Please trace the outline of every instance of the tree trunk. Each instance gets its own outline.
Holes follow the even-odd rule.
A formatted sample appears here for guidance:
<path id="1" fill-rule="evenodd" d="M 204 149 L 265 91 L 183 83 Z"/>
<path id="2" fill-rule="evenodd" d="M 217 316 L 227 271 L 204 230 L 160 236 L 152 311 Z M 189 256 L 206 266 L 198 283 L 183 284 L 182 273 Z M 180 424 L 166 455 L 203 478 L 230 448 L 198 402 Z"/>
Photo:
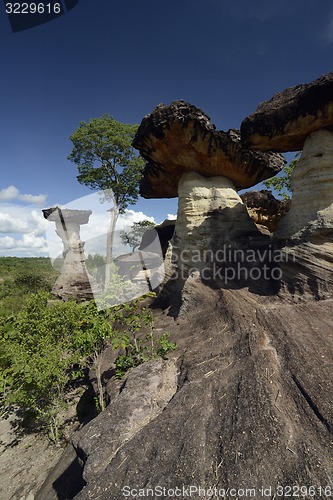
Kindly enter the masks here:
<path id="1" fill-rule="evenodd" d="M 105 288 L 107 288 L 110 282 L 111 274 L 112 254 L 113 254 L 112 250 L 114 239 L 114 233 L 116 224 L 119 214 L 118 208 L 114 207 L 108 210 L 111 214 L 110 219 L 109 229 L 107 235 L 106 259 L 105 270 Z"/>

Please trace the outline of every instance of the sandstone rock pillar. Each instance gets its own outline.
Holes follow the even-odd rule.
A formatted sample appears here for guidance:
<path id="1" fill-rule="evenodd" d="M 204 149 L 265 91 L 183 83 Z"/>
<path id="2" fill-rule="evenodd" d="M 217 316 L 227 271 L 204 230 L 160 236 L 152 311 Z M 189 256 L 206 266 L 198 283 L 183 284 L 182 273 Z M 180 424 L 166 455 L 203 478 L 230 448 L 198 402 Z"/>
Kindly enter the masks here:
<path id="1" fill-rule="evenodd" d="M 233 181 L 223 176 L 218 176 L 207 178 L 195 172 L 184 173 L 179 183 L 178 190 L 179 198 L 178 213 L 174 236 L 171 241 L 172 249 L 168 253 L 168 257 L 172 264 L 185 273 L 195 269 L 199 271 L 205 263 L 216 261 L 216 259 L 222 258 L 228 244 L 238 239 L 244 240 L 251 235 L 257 235 L 258 231 L 254 223 L 250 218 L 246 208 L 236 190 Z"/>
<path id="2" fill-rule="evenodd" d="M 80 225 L 88 223 L 91 214 L 91 210 L 74 210 L 62 209 L 57 207 L 43 210 L 44 218 L 51 222 L 55 222 L 56 226 L 56 232 L 62 240 L 64 247 L 63 255 L 64 260 L 60 275 L 53 286 L 52 293 L 58 297 L 65 300 L 72 298 L 79 300 L 87 300 L 93 298 L 93 293 L 85 262 L 84 247 L 84 243 L 80 238 Z"/>
<path id="3" fill-rule="evenodd" d="M 323 129 L 313 133 L 306 139 L 301 158 L 298 162 L 292 174 L 291 182 L 293 193 L 291 208 L 288 214 L 282 218 L 274 236 L 279 239 L 296 239 L 316 233 L 331 229 L 333 232 L 333 131 Z"/>

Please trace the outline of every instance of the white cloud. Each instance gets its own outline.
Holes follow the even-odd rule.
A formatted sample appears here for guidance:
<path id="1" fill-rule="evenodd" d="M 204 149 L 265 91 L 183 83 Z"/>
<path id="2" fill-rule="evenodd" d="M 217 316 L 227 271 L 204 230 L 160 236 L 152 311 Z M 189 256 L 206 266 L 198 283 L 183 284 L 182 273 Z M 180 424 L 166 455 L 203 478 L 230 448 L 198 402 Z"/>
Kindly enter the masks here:
<path id="1" fill-rule="evenodd" d="M 10 186 L 1 190 L 0 191 L 0 201 L 8 202 L 9 201 L 14 201 L 16 200 L 26 202 L 32 204 L 41 204 L 45 203 L 47 195 L 41 194 L 37 195 L 27 194 L 23 194 L 14 186 Z"/>
<path id="2" fill-rule="evenodd" d="M 38 205 L 46 199 L 46 195 L 39 195 L 21 194 L 15 186 L 10 186 L 0 191 L 0 236 L 0 255 L 21 256 L 38 256 L 43 255 L 47 256 L 47 244 L 45 236 L 45 221 Z"/>
<path id="3" fill-rule="evenodd" d="M 18 198 L 19 200 L 27 202 L 41 205 L 45 203 L 47 196 L 43 194 L 36 195 L 26 194 L 20 194 Z"/>
<path id="4" fill-rule="evenodd" d="M 155 221 L 154 217 L 151 217 L 146 215 L 142 212 L 136 212 L 133 210 L 126 210 L 124 214 L 122 214 L 119 216 L 116 228 L 117 230 L 121 230 L 127 227 L 129 227 L 135 222 L 139 222 L 145 220 L 155 223 Z"/>
<path id="5" fill-rule="evenodd" d="M 21 219 L 12 216 L 8 213 L 0 212 L 0 233 L 22 233 L 28 230 L 29 228 L 27 222 Z"/>
<path id="6" fill-rule="evenodd" d="M 14 186 L 8 186 L 10 187 L 0 190 L 0 201 L 9 201 L 15 199 L 16 199 L 19 194 L 19 190 Z"/>
<path id="7" fill-rule="evenodd" d="M 21 239 L 16 239 L 13 237 L 8 236 L 0 237 L 0 251 L 6 251 L 7 254 L 27 256 L 34 255 L 38 255 L 42 254 L 47 255 L 47 250 L 46 239 L 43 237 L 39 237 L 33 233 L 24 234 Z"/>
<path id="8" fill-rule="evenodd" d="M 171 214 L 167 214 L 167 220 L 175 220 L 177 219 L 177 215 Z"/>

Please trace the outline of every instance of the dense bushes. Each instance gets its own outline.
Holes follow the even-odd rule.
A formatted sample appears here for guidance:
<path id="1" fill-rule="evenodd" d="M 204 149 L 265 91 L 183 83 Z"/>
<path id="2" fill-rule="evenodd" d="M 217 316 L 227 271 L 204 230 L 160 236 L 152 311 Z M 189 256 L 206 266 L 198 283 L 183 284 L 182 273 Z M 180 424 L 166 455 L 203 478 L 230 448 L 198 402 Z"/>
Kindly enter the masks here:
<path id="1" fill-rule="evenodd" d="M 18 408 L 23 412 L 27 422 L 33 423 L 34 429 L 46 431 L 53 441 L 58 441 L 63 423 L 60 414 L 66 406 L 71 388 L 82 378 L 84 368 L 97 363 L 99 354 L 106 344 L 121 350 L 116 361 L 116 375 L 121 378 L 128 369 L 156 356 L 160 355 L 164 356 L 176 346 L 168 341 L 168 334 L 164 334 L 159 340 L 155 340 L 154 319 L 151 310 L 143 307 L 139 300 L 103 311 L 98 311 L 94 303 L 80 304 L 73 301 L 66 302 L 58 301 L 49 302 L 50 296 L 44 292 L 30 295 L 22 309 L 14 316 L 0 318 L 0 391 L 3 409 Z M 101 391 L 98 399 L 99 407 L 103 409 L 103 395 Z"/>
<path id="2" fill-rule="evenodd" d="M 51 288 L 59 273 L 52 268 L 50 260 L 46 258 L 28 258 L 6 257 L 0 257 L 0 316 L 6 316 L 16 313 L 21 309 L 30 293 L 35 293 L 41 291 L 51 291 Z"/>

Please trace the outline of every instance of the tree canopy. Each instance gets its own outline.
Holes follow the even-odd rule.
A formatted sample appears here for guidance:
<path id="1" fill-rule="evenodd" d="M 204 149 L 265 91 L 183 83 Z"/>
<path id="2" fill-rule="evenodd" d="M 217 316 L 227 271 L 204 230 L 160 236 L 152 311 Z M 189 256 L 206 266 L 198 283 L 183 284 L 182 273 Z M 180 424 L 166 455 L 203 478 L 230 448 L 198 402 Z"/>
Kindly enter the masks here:
<path id="1" fill-rule="evenodd" d="M 143 234 L 145 233 L 147 229 L 155 227 L 154 223 L 148 220 L 142 220 L 144 221 L 134 222 L 130 229 L 126 231 L 124 230 L 120 232 L 120 235 L 122 243 L 131 247 L 133 252 L 134 252 L 136 248 L 140 245 L 142 238 Z"/>
<path id="2" fill-rule="evenodd" d="M 119 214 L 123 213 L 126 208 L 137 201 L 140 177 L 144 162 L 132 146 L 132 141 L 137 129 L 137 125 L 120 123 L 107 113 L 98 118 L 94 118 L 88 122 L 81 121 L 78 128 L 70 137 L 74 147 L 68 159 L 77 165 L 79 173 L 77 177 L 78 181 L 94 190 L 103 190 L 112 189 Z"/>

